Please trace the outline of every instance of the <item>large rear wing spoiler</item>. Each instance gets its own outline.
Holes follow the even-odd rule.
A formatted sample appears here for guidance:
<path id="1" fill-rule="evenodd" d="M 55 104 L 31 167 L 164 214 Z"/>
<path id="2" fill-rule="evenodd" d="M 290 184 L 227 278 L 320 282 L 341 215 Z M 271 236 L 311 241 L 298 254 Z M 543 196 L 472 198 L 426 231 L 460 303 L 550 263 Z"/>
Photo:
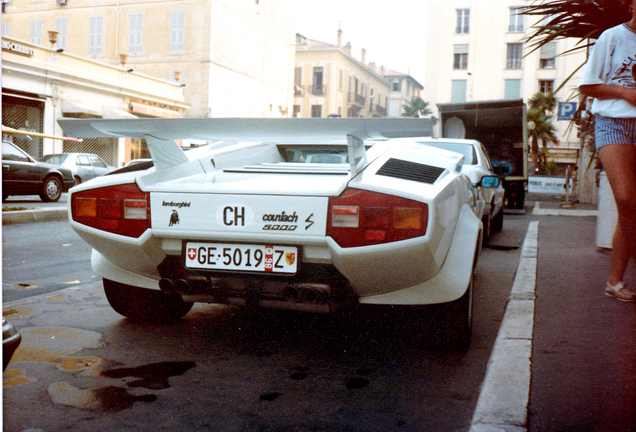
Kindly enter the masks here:
<path id="1" fill-rule="evenodd" d="M 348 143 L 353 174 L 366 165 L 366 156 L 360 142 L 369 139 L 380 139 L 433 136 L 433 128 L 436 122 L 435 118 L 290 118 L 277 119 L 257 118 L 204 118 L 150 119 L 81 119 L 59 118 L 58 122 L 66 134 L 83 138 L 112 137 L 124 137 L 145 139 L 157 169 L 164 169 L 189 161 L 175 140 L 188 139 L 211 141 L 253 141 L 262 142 L 298 140 L 337 139 L 347 139 Z"/>

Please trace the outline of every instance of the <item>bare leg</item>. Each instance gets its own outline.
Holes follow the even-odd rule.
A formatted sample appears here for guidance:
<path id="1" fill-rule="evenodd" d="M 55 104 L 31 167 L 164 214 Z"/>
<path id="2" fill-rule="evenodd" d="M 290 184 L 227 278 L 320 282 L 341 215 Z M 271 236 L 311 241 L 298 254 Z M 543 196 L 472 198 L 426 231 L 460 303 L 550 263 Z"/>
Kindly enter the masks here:
<path id="1" fill-rule="evenodd" d="M 609 180 L 617 206 L 618 214 L 618 223 L 613 239 L 613 246 L 610 270 L 609 283 L 614 285 L 622 280 L 631 256 L 636 261 L 636 145 L 615 144 L 601 147 L 599 151 L 600 158 Z"/>

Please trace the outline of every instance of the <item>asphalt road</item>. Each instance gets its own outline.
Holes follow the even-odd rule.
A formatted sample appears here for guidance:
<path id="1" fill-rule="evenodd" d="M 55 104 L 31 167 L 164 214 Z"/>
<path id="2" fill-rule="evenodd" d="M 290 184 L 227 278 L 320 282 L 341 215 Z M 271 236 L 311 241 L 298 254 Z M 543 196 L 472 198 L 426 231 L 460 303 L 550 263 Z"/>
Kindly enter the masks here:
<path id="1" fill-rule="evenodd" d="M 25 275 L 35 275 L 41 266 L 59 274 L 39 279 L 57 291 L 31 297 L 35 290 L 21 285 L 22 299 L 4 304 L 3 312 L 23 333 L 24 341 L 4 376 L 4 430 L 142 431 L 146 430 L 221 431 L 468 431 L 474 431 L 520 431 L 636 432 L 636 304 L 625 304 L 602 295 L 610 255 L 594 246 L 595 218 L 537 212 L 527 207 L 528 215 L 506 215 L 505 229 L 483 253 L 477 266 L 474 337 L 466 353 L 437 346 L 425 319 L 417 314 L 386 308 L 368 309 L 356 317 L 336 320 L 323 316 L 267 311 L 255 313 L 234 307 L 198 305 L 177 325 L 153 325 L 134 323 L 117 315 L 107 304 L 100 284 L 89 276 L 63 290 L 64 265 L 72 260 L 87 266 L 88 254 L 65 244 L 73 244 L 64 223 L 51 230 L 51 223 L 29 224 L 16 229 L 14 239 L 26 246 L 9 251 L 26 262 L 10 258 L 10 266 L 32 265 Z M 527 259 L 536 260 L 536 294 L 520 297 L 535 304 L 531 329 L 531 388 L 517 388 L 513 369 L 501 369 L 502 381 L 488 384 L 501 357 L 497 357 L 513 300 L 511 292 L 524 270 L 516 266 Z M 474 423 L 484 400 L 498 400 L 503 408 L 495 423 Z M 529 223 L 539 226 L 534 259 L 519 250 Z M 508 418 L 509 395 L 526 392 L 521 421 Z M 40 242 L 74 251 L 63 259 L 46 247 L 43 255 L 28 252 Z M 31 245 L 21 241 L 37 225 L 44 226 Z M 632 282 L 636 276 L 633 265 L 626 276 Z M 489 394 L 485 389 L 498 387 L 499 393 Z"/>
<path id="2" fill-rule="evenodd" d="M 414 311 L 391 308 L 367 308 L 357 315 L 334 320 L 328 316 L 272 311 L 254 312 L 227 306 L 198 305 L 176 325 L 154 325 L 134 323 L 116 314 L 108 305 L 99 282 L 94 282 L 87 261 L 90 254 L 63 222 L 3 226 L 6 267 L 3 282 L 13 284 L 6 292 L 22 300 L 5 303 L 4 314 L 21 330 L 24 340 L 4 378 L 4 427 L 8 432 L 28 429 L 90 431 L 98 430 L 137 431 L 179 430 L 242 431 L 465 431 L 470 423 L 519 259 L 519 251 L 528 222 L 524 217 L 509 216 L 504 233 L 495 238 L 495 246 L 484 250 L 477 267 L 474 334 L 471 346 L 466 353 L 438 346 L 428 320 Z M 58 290 L 42 296 L 25 297 L 41 289 Z M 40 288 L 19 285 L 29 281 Z M 70 289 L 58 289 L 71 282 Z"/>

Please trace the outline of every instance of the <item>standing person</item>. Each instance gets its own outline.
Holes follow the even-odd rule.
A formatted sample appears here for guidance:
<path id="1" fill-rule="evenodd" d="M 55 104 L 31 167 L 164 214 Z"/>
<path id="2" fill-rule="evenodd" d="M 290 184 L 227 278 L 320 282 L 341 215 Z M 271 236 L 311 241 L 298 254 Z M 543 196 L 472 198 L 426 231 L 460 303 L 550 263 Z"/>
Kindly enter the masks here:
<path id="1" fill-rule="evenodd" d="M 623 278 L 631 257 L 636 261 L 636 0 L 632 0 L 632 17 L 631 21 L 609 29 L 602 33 L 593 48 L 585 67 L 579 85 L 580 92 L 595 99 L 592 106 L 592 113 L 596 116 L 595 139 L 598 154 L 611 186 L 617 206 L 618 214 L 618 221 L 613 240 L 609 277 L 604 294 L 626 302 L 636 302 L 636 289 L 624 282 Z"/>

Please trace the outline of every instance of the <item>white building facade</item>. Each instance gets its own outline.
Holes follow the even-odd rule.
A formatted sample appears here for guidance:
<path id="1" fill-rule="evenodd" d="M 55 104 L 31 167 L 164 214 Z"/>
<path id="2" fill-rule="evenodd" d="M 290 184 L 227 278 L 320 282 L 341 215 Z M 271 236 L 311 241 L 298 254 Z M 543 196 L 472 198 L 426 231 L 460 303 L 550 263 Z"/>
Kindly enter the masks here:
<path id="1" fill-rule="evenodd" d="M 532 2 L 525 0 L 451 0 L 443 2 L 429 1 L 429 13 L 427 43 L 427 62 L 424 99 L 430 102 L 431 108 L 436 113 L 436 104 L 445 103 L 516 99 L 530 100 L 537 92 L 555 92 L 560 108 L 555 109 L 553 121 L 560 141 L 558 146 L 550 146 L 550 158 L 562 166 L 577 163 L 579 144 L 575 128 L 570 128 L 569 114 L 573 114 L 578 100 L 573 92 L 578 82 L 578 74 L 568 81 L 563 88 L 558 89 L 585 60 L 585 52 L 578 51 L 574 54 L 563 54 L 575 47 L 577 40 L 557 40 L 537 50 L 526 40 L 542 17 L 519 15 L 520 8 Z"/>
<path id="2" fill-rule="evenodd" d="M 293 100 L 294 46 L 293 0 L 85 0 L 39 0 L 6 2 L 2 19 L 3 36 L 50 48 L 47 32 L 58 31 L 57 49 L 103 63 L 178 83 L 184 87 L 185 98 L 192 106 L 184 114 L 188 117 L 290 117 Z"/>

